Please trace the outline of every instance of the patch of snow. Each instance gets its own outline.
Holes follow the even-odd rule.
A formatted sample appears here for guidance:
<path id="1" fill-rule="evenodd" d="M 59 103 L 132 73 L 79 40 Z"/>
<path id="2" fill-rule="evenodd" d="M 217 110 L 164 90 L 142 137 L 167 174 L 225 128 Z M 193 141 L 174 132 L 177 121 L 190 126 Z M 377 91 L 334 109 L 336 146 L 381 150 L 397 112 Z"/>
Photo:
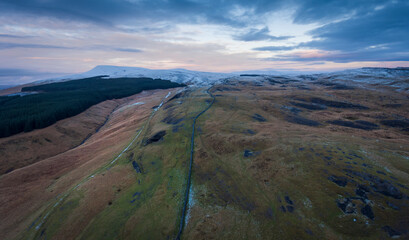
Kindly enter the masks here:
<path id="1" fill-rule="evenodd" d="M 303 79 L 307 79 L 311 81 L 319 80 L 323 80 L 334 83 L 340 83 L 347 84 L 360 87 L 369 88 L 372 86 L 389 86 L 394 88 L 400 91 L 407 91 L 409 88 L 409 68 L 397 67 L 399 68 L 368 68 L 352 69 L 336 72 L 330 73 L 326 73 L 307 75 L 302 76 Z"/>
<path id="2" fill-rule="evenodd" d="M 142 105 L 146 103 L 143 102 L 139 102 L 131 104 L 131 106 Z"/>
<path id="3" fill-rule="evenodd" d="M 122 111 L 131 107 L 145 104 L 145 102 L 137 102 L 135 103 L 131 103 L 133 104 L 126 105 L 116 110 L 117 111 L 122 112 Z"/>
<path id="4" fill-rule="evenodd" d="M 341 83 L 348 84 L 360 87 L 370 87 L 367 85 L 383 85 L 393 87 L 400 91 L 407 91 L 409 88 L 409 68 L 368 68 L 352 69 L 329 73 L 311 73 L 296 71 L 291 71 L 285 72 L 281 71 L 267 70 L 242 71 L 238 72 L 226 73 L 204 72 L 181 69 L 156 70 L 137 67 L 126 67 L 118 66 L 100 65 L 84 73 L 55 78 L 34 82 L 36 84 L 42 84 L 66 81 L 99 76 L 105 76 L 112 79 L 126 77 L 145 77 L 157 79 L 169 80 L 173 82 L 197 86 L 207 86 L 222 83 L 228 79 L 233 78 L 238 78 L 241 80 L 246 80 L 255 82 L 260 80 L 264 76 L 278 76 L 307 81 L 324 80 L 336 83 Z M 240 77 L 241 74 L 259 74 L 260 78 L 250 77 Z"/>
<path id="5" fill-rule="evenodd" d="M 187 225 L 190 219 L 191 213 L 191 209 L 195 204 L 194 193 L 194 189 L 192 185 L 191 184 L 189 191 L 188 203 L 185 219 L 184 226 L 188 226 Z"/>
<path id="6" fill-rule="evenodd" d="M 230 77 L 237 76 L 237 74 L 231 73 L 219 73 L 205 72 L 193 71 L 182 69 L 156 70 L 149 69 L 136 67 L 128 67 L 114 66 L 100 65 L 87 72 L 63 77 L 50 79 L 36 82 L 42 84 L 54 82 L 66 81 L 84 78 L 99 76 L 106 76 L 109 78 L 134 77 L 147 77 L 155 79 L 159 78 L 165 80 L 169 80 L 173 82 L 186 84 L 189 85 L 197 85 L 204 86 L 209 85 L 220 82 L 223 79 Z"/>

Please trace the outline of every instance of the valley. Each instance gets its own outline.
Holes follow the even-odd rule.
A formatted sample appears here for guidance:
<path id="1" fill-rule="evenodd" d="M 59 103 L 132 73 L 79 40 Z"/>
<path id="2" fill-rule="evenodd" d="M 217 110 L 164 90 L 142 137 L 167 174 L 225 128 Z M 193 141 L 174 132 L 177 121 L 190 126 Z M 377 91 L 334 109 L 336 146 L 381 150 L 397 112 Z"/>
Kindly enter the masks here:
<path id="1" fill-rule="evenodd" d="M 19 147 L 29 149 L 12 160 L 0 159 L 16 169 L 0 175 L 0 215 L 7 216 L 7 221 L 1 221 L 0 230 L 5 239 L 175 239 L 180 235 L 180 239 L 269 239 L 273 236 L 277 239 L 370 239 L 407 238 L 409 234 L 409 130 L 409 97 L 406 87 L 407 79 L 405 75 L 398 77 L 400 85 L 384 76 L 380 77 L 372 72 L 372 77 L 389 81 L 390 85 L 358 81 L 363 75 L 348 76 L 346 81 L 339 75 L 291 76 L 255 75 L 229 76 L 210 84 L 189 84 L 185 87 L 145 91 L 125 98 L 105 101 L 76 116 L 60 121 L 46 128 L 1 139 L 3 156 L 12 156 L 11 140 L 24 139 Z M 37 149 L 56 149 L 51 143 L 44 142 L 44 146 L 36 145 L 33 137 L 44 139 L 57 131 L 63 122 L 67 131 L 84 128 L 71 137 L 57 137 L 62 144 L 56 151 L 47 151 L 50 155 L 41 155 Z M 18 161 L 26 155 L 39 156 L 37 160 Z"/>

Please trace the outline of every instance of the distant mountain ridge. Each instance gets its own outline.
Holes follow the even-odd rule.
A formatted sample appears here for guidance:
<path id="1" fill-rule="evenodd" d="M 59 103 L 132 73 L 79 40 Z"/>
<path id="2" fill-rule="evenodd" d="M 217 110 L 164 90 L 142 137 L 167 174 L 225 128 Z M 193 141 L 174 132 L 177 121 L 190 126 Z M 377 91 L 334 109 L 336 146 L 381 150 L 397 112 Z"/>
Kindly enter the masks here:
<path id="1" fill-rule="evenodd" d="M 300 75 L 297 77 L 306 80 L 320 82 L 325 82 L 335 84 L 345 84 L 350 86 L 361 87 L 367 88 L 373 86 L 388 86 L 394 88 L 399 91 L 409 91 L 409 67 L 385 68 L 363 67 L 365 68 L 353 69 L 349 69 L 341 71 L 327 73 L 311 74 Z"/>
<path id="2" fill-rule="evenodd" d="M 87 72 L 79 74 L 71 75 L 59 78 L 55 78 L 47 80 L 41 81 L 36 82 L 38 83 L 42 83 L 71 80 L 91 77 L 100 76 L 109 76 L 109 78 L 130 77 L 143 77 L 158 78 L 166 80 L 170 80 L 174 82 L 179 83 L 198 85 L 204 85 L 218 83 L 222 79 L 230 77 L 237 76 L 237 74 L 229 73 L 218 73 L 208 72 L 192 71 L 183 69 L 156 70 L 137 67 L 125 67 L 119 66 L 99 65 Z"/>
<path id="3" fill-rule="evenodd" d="M 229 73 L 222 73 L 194 71 L 183 69 L 165 69 L 159 70 L 136 67 L 113 66 L 107 65 L 99 65 L 89 71 L 83 73 L 34 82 L 37 84 L 41 84 L 79 79 L 100 76 L 107 76 L 107 78 L 136 77 L 140 77 L 159 78 L 189 85 L 203 86 L 221 83 L 224 79 L 249 75 L 260 75 L 258 76 L 272 75 L 294 77 L 298 78 L 304 76 L 308 76 L 312 78 L 327 78 L 327 80 L 337 82 L 348 81 L 363 84 L 381 84 L 398 87 L 403 90 L 408 88 L 407 80 L 409 77 L 409 67 L 385 68 L 366 67 L 355 69 L 349 69 L 335 72 L 317 73 L 305 73 L 296 71 L 292 72 L 283 72 L 271 70 L 258 70 L 240 71 Z"/>

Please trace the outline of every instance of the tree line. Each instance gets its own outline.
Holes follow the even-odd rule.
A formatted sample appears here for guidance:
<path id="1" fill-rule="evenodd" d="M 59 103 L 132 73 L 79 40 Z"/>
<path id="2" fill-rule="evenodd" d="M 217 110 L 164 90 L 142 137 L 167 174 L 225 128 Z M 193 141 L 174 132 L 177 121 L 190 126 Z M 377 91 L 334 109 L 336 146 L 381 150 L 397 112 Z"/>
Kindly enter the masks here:
<path id="1" fill-rule="evenodd" d="M 89 78 L 27 87 L 22 88 L 22 92 L 38 92 L 35 94 L 20 96 L 6 96 L 0 97 L 0 137 L 7 137 L 22 132 L 27 132 L 49 126 L 60 120 L 77 115 L 92 106 L 106 100 L 124 98 L 139 93 L 144 90 L 160 89 L 164 89 L 185 86 L 180 84 L 166 80 L 146 78 L 124 78 L 108 79 L 103 76 Z"/>

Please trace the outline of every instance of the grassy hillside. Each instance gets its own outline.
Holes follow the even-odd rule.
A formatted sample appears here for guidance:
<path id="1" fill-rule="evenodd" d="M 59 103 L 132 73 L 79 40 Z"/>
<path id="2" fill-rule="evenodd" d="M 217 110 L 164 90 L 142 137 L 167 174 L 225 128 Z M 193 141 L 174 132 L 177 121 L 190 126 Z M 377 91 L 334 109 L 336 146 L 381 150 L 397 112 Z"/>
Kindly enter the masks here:
<path id="1" fill-rule="evenodd" d="M 323 95 L 318 108 L 308 109 L 318 94 L 322 87 L 311 86 L 311 90 L 298 89 L 298 83 L 288 84 L 286 88 L 264 82 L 262 86 L 252 85 L 236 81 L 229 84 L 214 86 L 210 91 L 216 98 L 214 104 L 196 122 L 195 139 L 191 183 L 185 221 L 181 239 L 383 239 L 390 237 L 407 238 L 408 193 L 408 144 L 407 133 L 401 129 L 392 129 L 381 124 L 377 116 L 381 112 L 391 117 L 400 109 L 387 109 L 382 99 L 389 102 L 389 97 L 407 107 L 407 101 L 404 95 L 387 95 L 381 91 L 363 95 L 364 89 L 330 91 L 332 98 Z M 201 111 L 207 108 L 212 100 L 205 89 L 190 89 L 170 99 L 137 131 L 139 138 L 116 162 L 94 172 L 78 188 L 68 191 L 68 195 L 55 206 L 56 201 L 49 201 L 46 210 L 32 216 L 34 226 L 21 235 L 21 239 L 59 239 L 65 237 L 76 239 L 175 239 L 179 228 L 188 173 L 193 118 Z M 331 122 L 342 117 L 343 121 L 351 119 L 358 125 L 338 125 Z M 304 102 L 303 109 L 291 106 L 294 101 Z M 376 129 L 366 127 L 377 124 Z"/>
<path id="2" fill-rule="evenodd" d="M 106 79 L 99 77 L 83 79 L 22 88 L 22 92 L 39 92 L 36 94 L 21 96 L 12 96 L 0 97 L 0 137 L 7 137 L 22 132 L 28 132 L 32 130 L 46 127 L 51 125 L 57 121 L 79 114 L 90 107 L 106 100 L 122 98 L 136 94 L 144 90 L 163 89 L 178 87 L 182 85 L 165 80 L 146 78 L 128 78 Z"/>

